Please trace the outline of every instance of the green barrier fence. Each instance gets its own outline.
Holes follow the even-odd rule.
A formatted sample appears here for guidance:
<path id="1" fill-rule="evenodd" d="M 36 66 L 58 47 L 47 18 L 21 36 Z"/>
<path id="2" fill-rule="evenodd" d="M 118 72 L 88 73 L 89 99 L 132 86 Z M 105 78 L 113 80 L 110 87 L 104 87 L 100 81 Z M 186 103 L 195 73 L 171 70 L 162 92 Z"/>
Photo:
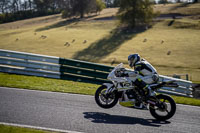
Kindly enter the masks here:
<path id="1" fill-rule="evenodd" d="M 60 58 L 59 61 L 60 66 L 61 64 L 60 71 L 61 75 L 61 79 L 73 80 L 74 81 L 86 82 L 90 83 L 101 84 L 106 82 L 110 82 L 107 79 L 107 77 L 109 73 L 114 67 L 108 66 L 103 65 L 89 62 L 76 60 Z"/>

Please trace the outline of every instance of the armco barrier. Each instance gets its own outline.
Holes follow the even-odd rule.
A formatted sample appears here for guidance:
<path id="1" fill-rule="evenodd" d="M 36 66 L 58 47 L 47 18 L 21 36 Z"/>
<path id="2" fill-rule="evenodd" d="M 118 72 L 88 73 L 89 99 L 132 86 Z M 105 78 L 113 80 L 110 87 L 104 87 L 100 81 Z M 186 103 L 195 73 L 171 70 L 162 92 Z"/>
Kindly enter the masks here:
<path id="1" fill-rule="evenodd" d="M 61 58 L 53 56 L 47 56 L 43 55 L 20 52 L 6 50 L 0 49 L 0 72 L 14 73 L 17 74 L 30 75 L 44 77 L 62 79 L 77 81 L 86 82 L 90 83 L 101 84 L 105 82 L 109 82 L 107 78 L 108 73 L 114 68 L 110 66 L 107 66 L 94 63 L 76 60 L 68 59 Z M 182 96 L 192 97 L 192 82 L 184 80 L 169 77 L 160 75 L 159 80 L 160 82 L 165 81 L 171 80 L 175 80 L 178 85 L 179 86 L 175 88 L 171 87 L 164 87 L 159 90 L 159 92 Z"/>
<path id="2" fill-rule="evenodd" d="M 94 63 L 90 63 L 88 62 L 69 59 L 65 59 L 53 56 L 48 56 L 36 54 L 21 52 L 5 50 L 0 49 L 0 71 L 3 72 L 20 74 L 29 75 L 39 76 L 44 77 L 61 79 L 65 79 L 69 80 L 86 82 L 100 84 L 104 82 L 108 82 L 106 79 L 108 72 L 112 70 L 114 68 L 112 67 L 111 67 Z"/>
<path id="3" fill-rule="evenodd" d="M 94 63 L 77 60 L 67 59 L 60 58 L 59 60 L 60 68 L 60 72 L 61 74 L 60 78 L 63 79 L 78 81 L 93 83 L 101 84 L 105 82 L 110 82 L 108 81 L 107 80 L 107 76 L 109 72 L 113 69 L 113 67 L 102 65 Z"/>
<path id="4" fill-rule="evenodd" d="M 177 87 L 165 87 L 159 88 L 161 89 L 157 92 L 166 93 L 168 94 L 180 96 L 193 97 L 193 89 L 192 82 L 190 81 L 185 80 L 181 79 L 174 78 L 166 76 L 160 75 L 159 76 L 159 82 L 163 82 L 172 81 L 170 80 L 176 81 L 173 83 L 175 83 L 179 86 Z"/>

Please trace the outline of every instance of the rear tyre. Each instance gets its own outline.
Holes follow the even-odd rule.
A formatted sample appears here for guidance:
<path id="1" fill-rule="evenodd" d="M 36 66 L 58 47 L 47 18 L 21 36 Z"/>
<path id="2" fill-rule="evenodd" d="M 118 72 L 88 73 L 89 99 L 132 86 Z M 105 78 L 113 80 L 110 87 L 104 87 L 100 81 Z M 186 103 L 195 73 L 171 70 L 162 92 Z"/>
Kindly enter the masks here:
<path id="1" fill-rule="evenodd" d="M 159 101 L 158 106 L 150 105 L 150 112 L 152 116 L 158 120 L 165 121 L 169 119 L 175 114 L 176 110 L 176 104 L 175 102 L 170 96 L 166 95 L 157 95 L 156 97 Z"/>
<path id="2" fill-rule="evenodd" d="M 117 103 L 118 101 L 117 92 L 115 91 L 109 94 L 105 94 L 107 87 L 104 85 L 102 85 L 102 86 L 98 88 L 95 94 L 95 100 L 97 104 L 101 107 L 106 109 L 114 107 Z"/>

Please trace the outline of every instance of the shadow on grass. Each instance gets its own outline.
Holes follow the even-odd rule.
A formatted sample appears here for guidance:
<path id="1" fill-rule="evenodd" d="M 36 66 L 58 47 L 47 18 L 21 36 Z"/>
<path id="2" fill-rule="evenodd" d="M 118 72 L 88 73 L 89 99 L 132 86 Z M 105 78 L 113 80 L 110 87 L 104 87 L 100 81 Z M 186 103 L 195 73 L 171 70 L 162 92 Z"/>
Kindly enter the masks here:
<path id="1" fill-rule="evenodd" d="M 192 4 L 188 3 L 183 3 L 181 4 L 176 6 L 171 9 L 171 10 L 175 10 L 179 8 L 184 8 L 189 6 L 190 5 Z"/>
<path id="2" fill-rule="evenodd" d="M 180 4 L 171 8 L 170 11 L 174 11 L 176 12 L 174 12 L 161 14 L 160 15 L 159 17 L 163 18 L 167 18 L 172 17 L 174 19 L 179 18 L 180 19 L 185 16 L 189 16 L 191 15 L 187 15 L 183 12 L 179 12 L 175 11 L 176 10 L 180 8 L 186 8 L 192 3 L 183 3 L 181 4 Z"/>
<path id="3" fill-rule="evenodd" d="M 109 17 L 105 17 L 95 18 L 93 19 L 98 21 L 99 19 L 99 21 L 112 20 L 116 19 L 116 17 L 112 16 L 107 16 Z"/>
<path id="4" fill-rule="evenodd" d="M 107 56 L 118 49 L 123 43 L 131 39 L 137 35 L 137 34 L 145 31 L 145 28 L 137 28 L 139 29 L 132 31 L 134 30 L 122 29 L 117 28 L 113 30 L 112 30 L 109 35 L 93 43 L 87 48 L 82 51 L 77 52 L 73 57 L 75 59 L 89 61 L 93 62 L 97 62 L 103 58 Z"/>
<path id="5" fill-rule="evenodd" d="M 161 121 L 150 119 L 146 119 L 134 117 L 127 116 L 113 115 L 108 114 L 104 113 L 94 112 L 84 112 L 83 115 L 84 113 L 84 118 L 91 120 L 91 122 L 96 123 L 114 124 L 132 124 L 130 125 L 136 124 L 140 124 L 146 126 L 159 127 L 164 124 L 169 124 L 172 122 L 166 121 Z"/>
<path id="6" fill-rule="evenodd" d="M 90 16 L 82 18 L 84 19 L 79 18 L 75 18 L 69 19 L 62 21 L 59 22 L 51 25 L 36 29 L 35 31 L 38 32 L 52 29 L 61 27 L 69 25 L 73 23 L 77 23 L 85 19 L 92 18 L 98 15 L 92 15 Z"/>

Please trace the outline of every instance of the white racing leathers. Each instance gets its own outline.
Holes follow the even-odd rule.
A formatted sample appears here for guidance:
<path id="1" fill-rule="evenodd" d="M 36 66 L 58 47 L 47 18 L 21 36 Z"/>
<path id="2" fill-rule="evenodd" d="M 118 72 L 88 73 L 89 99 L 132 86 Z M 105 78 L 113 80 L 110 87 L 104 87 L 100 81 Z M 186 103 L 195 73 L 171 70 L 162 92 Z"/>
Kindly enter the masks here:
<path id="1" fill-rule="evenodd" d="M 143 59 L 142 60 L 137 62 L 134 67 L 134 71 L 131 72 L 131 71 L 128 72 L 128 76 L 130 77 L 134 77 L 139 74 L 140 75 L 138 79 L 140 82 L 141 80 L 147 84 L 151 84 L 154 83 L 158 80 L 157 70 L 147 61 Z"/>

